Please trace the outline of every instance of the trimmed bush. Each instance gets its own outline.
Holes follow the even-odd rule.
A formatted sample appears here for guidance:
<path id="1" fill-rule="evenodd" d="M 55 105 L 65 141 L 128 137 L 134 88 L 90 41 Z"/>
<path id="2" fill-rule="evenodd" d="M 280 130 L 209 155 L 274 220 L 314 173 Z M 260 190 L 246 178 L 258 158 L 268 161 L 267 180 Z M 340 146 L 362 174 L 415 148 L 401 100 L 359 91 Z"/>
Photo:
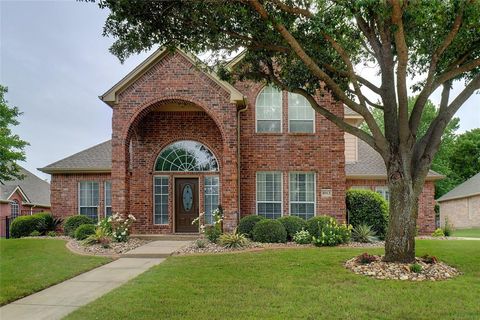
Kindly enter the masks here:
<path id="1" fill-rule="evenodd" d="M 33 232 L 38 230 L 40 224 L 42 223 L 43 219 L 37 215 L 30 215 L 26 216 L 20 216 L 14 219 L 10 226 L 10 236 L 13 238 L 17 238 L 29 236 Z"/>
<path id="2" fill-rule="evenodd" d="M 285 243 L 287 239 L 287 233 L 284 226 L 281 222 L 277 220 L 264 219 L 255 224 L 252 232 L 254 241 L 265 243 Z"/>
<path id="3" fill-rule="evenodd" d="M 74 235 L 76 240 L 83 240 L 90 236 L 90 235 L 95 234 L 96 228 L 96 226 L 92 224 L 82 224 L 76 229 Z"/>
<path id="4" fill-rule="evenodd" d="M 241 219 L 238 226 L 237 231 L 238 233 L 243 234 L 250 238 L 254 238 L 252 232 L 256 224 L 260 221 L 266 219 L 262 216 L 257 215 L 253 214 L 254 215 L 249 215 L 242 218 Z"/>
<path id="5" fill-rule="evenodd" d="M 379 238 L 383 239 L 385 236 L 388 224 L 388 204 L 382 196 L 375 192 L 368 190 L 348 190 L 346 194 L 347 219 L 349 224 L 351 224 L 354 228 L 360 225 L 367 225 L 371 227 Z"/>
<path id="6" fill-rule="evenodd" d="M 75 234 L 75 230 L 81 225 L 86 224 L 94 224 L 92 220 L 89 217 L 81 215 L 74 215 L 76 216 L 71 216 L 66 219 L 64 223 L 64 234 L 73 238 Z"/>
<path id="7" fill-rule="evenodd" d="M 285 227 L 287 234 L 287 240 L 292 241 L 295 234 L 300 231 L 306 227 L 306 221 L 303 219 L 297 216 L 285 216 L 278 219 L 283 225 Z"/>
<path id="8" fill-rule="evenodd" d="M 307 230 L 299 230 L 293 237 L 293 241 L 298 244 L 309 244 L 312 242 L 312 238 L 310 234 Z"/>

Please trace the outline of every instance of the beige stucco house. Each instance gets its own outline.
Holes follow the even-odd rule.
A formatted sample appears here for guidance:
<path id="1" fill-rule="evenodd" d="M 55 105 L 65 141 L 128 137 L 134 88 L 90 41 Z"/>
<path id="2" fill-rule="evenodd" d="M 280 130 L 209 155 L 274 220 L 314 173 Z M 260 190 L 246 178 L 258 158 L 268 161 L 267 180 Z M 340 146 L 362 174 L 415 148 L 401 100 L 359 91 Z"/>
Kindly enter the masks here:
<path id="1" fill-rule="evenodd" d="M 445 223 L 445 219 L 456 228 L 467 228 L 480 227 L 480 173 L 477 174 L 441 197 L 437 200 L 440 206 L 440 221 L 442 228 Z"/>

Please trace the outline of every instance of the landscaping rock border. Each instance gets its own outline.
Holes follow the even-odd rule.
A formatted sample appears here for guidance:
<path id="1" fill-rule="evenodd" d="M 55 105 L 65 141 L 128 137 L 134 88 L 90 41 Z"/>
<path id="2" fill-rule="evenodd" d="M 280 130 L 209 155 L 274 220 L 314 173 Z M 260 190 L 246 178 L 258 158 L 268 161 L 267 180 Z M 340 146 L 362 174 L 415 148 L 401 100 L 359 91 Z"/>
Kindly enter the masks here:
<path id="1" fill-rule="evenodd" d="M 68 248 L 75 253 L 79 254 L 99 256 L 105 256 L 116 257 L 120 255 L 143 245 L 151 241 L 148 240 L 141 239 L 135 238 L 131 238 L 126 242 L 111 242 L 108 248 L 104 248 L 99 244 L 85 246 L 80 241 L 70 238 L 70 240 L 67 244 L 67 248 Z"/>
<path id="2" fill-rule="evenodd" d="M 418 281 L 433 281 L 446 280 L 457 276 L 461 273 L 456 269 L 442 262 L 438 262 L 430 264 L 425 262 L 420 258 L 416 258 L 416 263 L 422 266 L 422 271 L 418 273 L 412 272 L 410 269 L 411 264 L 405 263 L 395 263 L 383 261 L 383 256 L 374 256 L 376 261 L 366 264 L 362 264 L 357 257 L 355 257 L 345 262 L 345 267 L 355 273 L 361 275 L 365 275 L 377 279 L 383 280 L 388 279 Z"/>

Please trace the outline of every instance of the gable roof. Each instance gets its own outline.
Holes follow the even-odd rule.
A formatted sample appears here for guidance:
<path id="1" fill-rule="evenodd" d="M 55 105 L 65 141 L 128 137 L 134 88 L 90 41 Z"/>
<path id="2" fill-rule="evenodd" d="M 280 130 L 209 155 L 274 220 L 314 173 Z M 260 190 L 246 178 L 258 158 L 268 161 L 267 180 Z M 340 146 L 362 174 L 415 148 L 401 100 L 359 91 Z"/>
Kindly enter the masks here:
<path id="1" fill-rule="evenodd" d="M 84 150 L 39 169 L 40 171 L 51 174 L 56 173 L 69 173 L 80 172 L 97 173 L 110 172 L 112 160 L 111 156 L 112 152 L 111 144 L 111 140 L 109 140 Z"/>
<path id="2" fill-rule="evenodd" d="M 346 163 L 345 167 L 346 171 L 346 178 L 351 180 L 356 179 L 374 179 L 382 180 L 387 178 L 386 167 L 381 155 L 365 142 L 361 139 L 357 139 L 358 147 L 358 161 L 351 163 Z M 430 170 L 427 176 L 427 180 L 438 180 L 444 178 L 444 176 L 432 170 Z"/>
<path id="3" fill-rule="evenodd" d="M 102 95 L 98 97 L 107 104 L 111 106 L 115 104 L 118 94 L 124 90 L 138 79 L 152 67 L 166 56 L 173 52 L 167 48 L 161 48 L 157 50 L 141 63 L 110 89 Z M 214 73 L 202 70 L 208 77 L 225 90 L 230 93 L 230 102 L 235 103 L 244 104 L 245 99 L 244 95 L 230 84 L 222 80 Z M 196 57 L 183 51 L 176 47 L 175 52 L 181 55 L 194 65 L 204 64 Z"/>
<path id="4" fill-rule="evenodd" d="M 476 195 L 480 195 L 480 172 L 475 175 L 469 179 L 459 185 L 438 199 L 436 200 L 439 202 L 470 197 Z"/>
<path id="5" fill-rule="evenodd" d="M 22 195 L 25 204 L 44 206 L 49 207 L 50 205 L 50 184 L 35 175 L 24 168 L 20 167 L 20 173 L 25 177 L 21 180 L 16 179 L 4 182 L 4 185 L 0 185 L 0 202 L 8 202 L 13 194 L 18 191 Z"/>

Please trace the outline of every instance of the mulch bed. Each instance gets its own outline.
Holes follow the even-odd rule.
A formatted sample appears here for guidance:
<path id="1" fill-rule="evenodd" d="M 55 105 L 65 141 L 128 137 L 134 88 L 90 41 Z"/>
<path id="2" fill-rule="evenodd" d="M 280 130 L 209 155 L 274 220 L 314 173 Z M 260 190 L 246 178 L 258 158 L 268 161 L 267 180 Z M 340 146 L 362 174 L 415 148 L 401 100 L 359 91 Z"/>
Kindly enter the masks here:
<path id="1" fill-rule="evenodd" d="M 383 262 L 383 256 L 374 256 L 376 261 L 366 264 L 362 264 L 359 259 L 359 257 L 355 257 L 345 262 L 345 267 L 357 274 L 364 275 L 377 279 L 385 280 L 386 279 L 405 280 L 416 281 L 434 281 L 450 279 L 460 274 L 458 270 L 442 262 L 438 261 L 434 263 L 427 263 L 421 258 L 416 258 L 416 263 L 422 266 L 422 269 L 418 274 L 410 270 L 411 264 L 405 263 Z"/>
<path id="2" fill-rule="evenodd" d="M 70 240 L 67 244 L 67 248 L 76 253 L 81 254 L 91 255 L 106 256 L 117 256 L 121 254 L 125 253 L 138 247 L 150 242 L 149 240 L 140 239 L 136 238 L 131 238 L 126 242 L 111 242 L 107 248 L 102 247 L 102 245 L 98 244 L 90 245 L 86 246 L 80 241 L 74 240 L 76 239 L 69 238 Z"/>

